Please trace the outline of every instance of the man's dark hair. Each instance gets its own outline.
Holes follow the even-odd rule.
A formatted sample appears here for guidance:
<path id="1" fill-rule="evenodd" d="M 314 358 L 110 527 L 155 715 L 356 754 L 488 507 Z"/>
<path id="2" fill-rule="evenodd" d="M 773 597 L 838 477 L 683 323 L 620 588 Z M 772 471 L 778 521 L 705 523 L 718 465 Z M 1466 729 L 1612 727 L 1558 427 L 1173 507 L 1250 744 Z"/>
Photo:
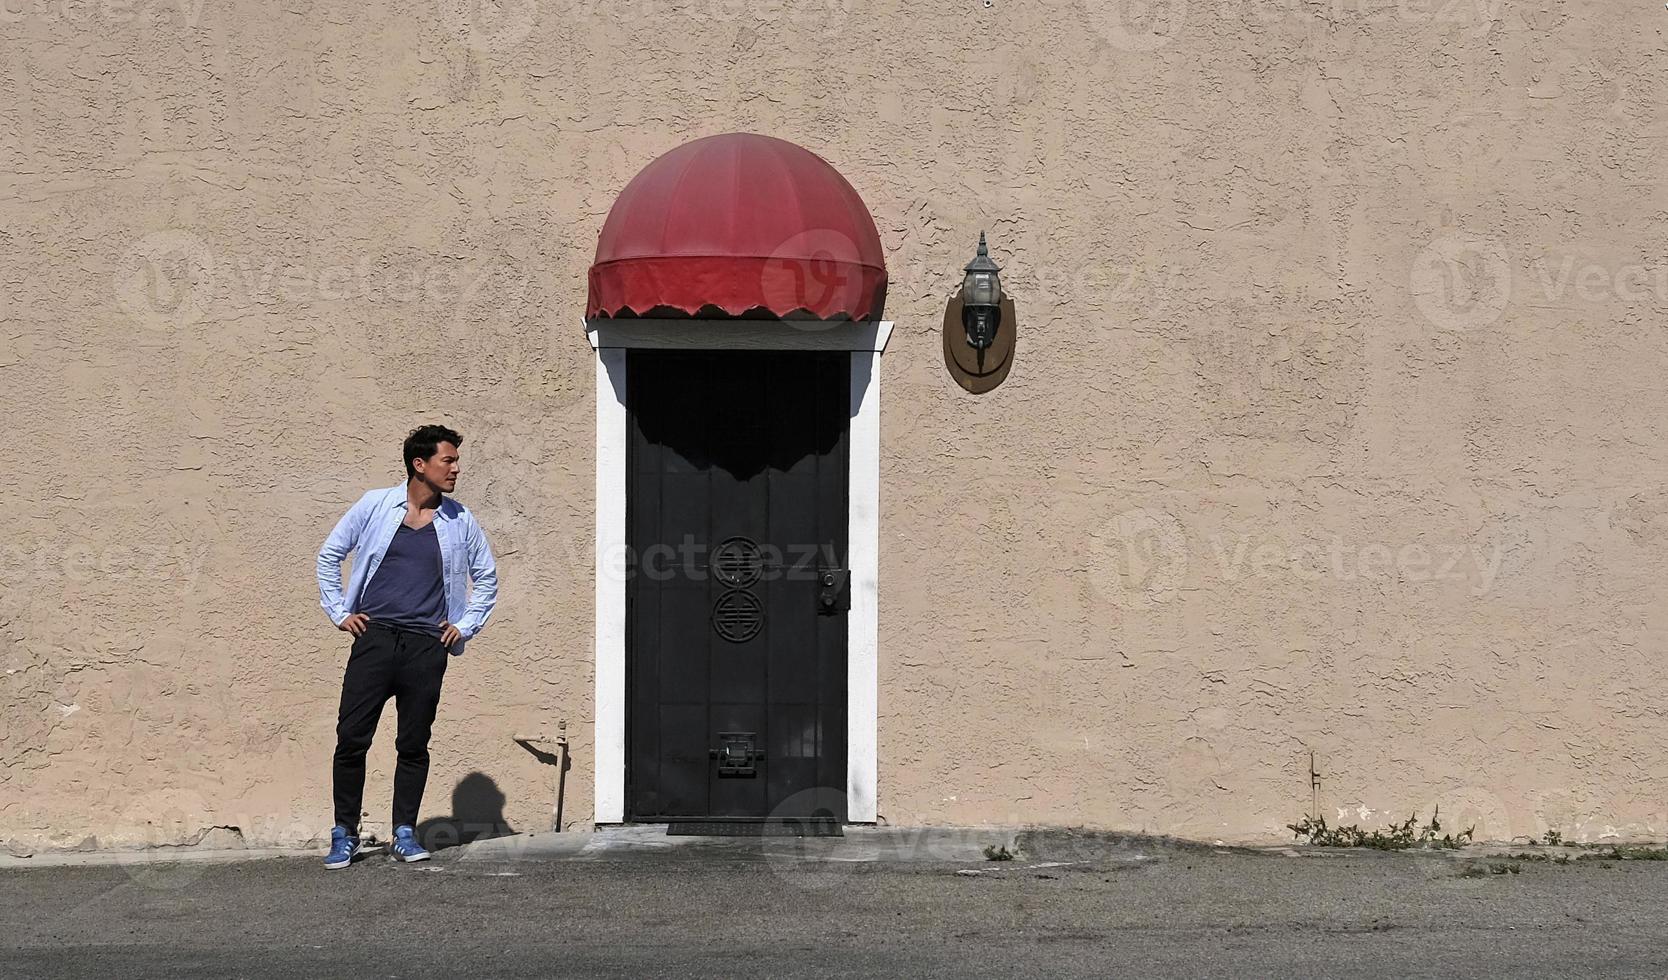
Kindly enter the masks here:
<path id="1" fill-rule="evenodd" d="M 437 452 L 440 443 L 445 442 L 461 447 L 464 439 L 455 431 L 442 425 L 425 425 L 412 430 L 403 443 L 403 456 L 408 479 L 415 476 L 413 461 L 417 459 L 427 460 Z"/>

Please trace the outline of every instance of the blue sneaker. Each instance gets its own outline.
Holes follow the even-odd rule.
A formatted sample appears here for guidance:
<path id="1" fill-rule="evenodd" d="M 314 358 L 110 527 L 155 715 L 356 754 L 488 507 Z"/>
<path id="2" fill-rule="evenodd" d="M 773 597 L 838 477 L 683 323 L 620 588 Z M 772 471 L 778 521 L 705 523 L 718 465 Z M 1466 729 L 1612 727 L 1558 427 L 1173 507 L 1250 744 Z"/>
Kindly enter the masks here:
<path id="1" fill-rule="evenodd" d="M 414 862 L 429 860 L 430 853 L 420 845 L 415 836 L 414 828 L 409 825 L 402 825 L 395 828 L 393 840 L 388 847 L 388 853 L 395 861 Z"/>
<path id="2" fill-rule="evenodd" d="M 360 839 L 356 836 L 351 836 L 345 827 L 338 825 L 331 831 L 331 848 L 325 859 L 325 869 L 334 870 L 348 867 L 360 849 Z"/>

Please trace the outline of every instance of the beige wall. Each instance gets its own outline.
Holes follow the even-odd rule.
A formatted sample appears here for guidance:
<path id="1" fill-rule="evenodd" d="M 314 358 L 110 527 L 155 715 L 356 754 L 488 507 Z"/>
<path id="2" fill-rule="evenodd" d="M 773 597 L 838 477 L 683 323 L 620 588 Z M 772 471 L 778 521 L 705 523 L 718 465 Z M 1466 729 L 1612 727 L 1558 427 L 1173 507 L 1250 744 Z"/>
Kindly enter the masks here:
<path id="1" fill-rule="evenodd" d="M 1668 304 L 1664 12 L 1652 4 L 1437 0 L 1155 0 L 1143 22 L 1112 3 L 651 0 L 506 3 L 498 21 L 463 1 L 290 5 L 222 0 L 3 0 L 0 24 L 0 380 L 8 426 L 0 674 L 0 837 L 15 849 L 187 839 L 224 824 L 262 842 L 314 838 L 329 824 L 327 764 L 345 642 L 318 610 L 310 562 L 329 525 L 360 491 L 398 476 L 398 439 L 417 421 L 444 420 L 467 434 L 462 500 L 478 512 L 498 551 L 504 592 L 492 625 L 448 675 L 426 814 L 446 814 L 452 785 L 477 770 L 497 781 L 518 830 L 549 826 L 554 776 L 511 738 L 566 729 L 575 742 L 564 815 L 582 825 L 590 812 L 593 463 L 592 356 L 577 325 L 594 237 L 617 190 L 655 155 L 690 138 L 739 128 L 800 141 L 838 166 L 868 200 L 890 255 L 895 335 L 884 360 L 880 812 L 891 824 L 1077 823 L 1229 839 L 1274 839 L 1309 806 L 1308 750 L 1321 754 L 1323 813 L 1375 824 L 1439 802 L 1489 835 L 1652 836 L 1666 831 L 1662 575 L 1668 563 L 1663 316 Z M 973 399 L 948 379 L 936 335 L 945 298 L 984 227 L 1020 306 L 1020 360 L 1003 388 Z M 374 754 L 367 808 L 382 818 L 392 760 L 392 709 Z"/>

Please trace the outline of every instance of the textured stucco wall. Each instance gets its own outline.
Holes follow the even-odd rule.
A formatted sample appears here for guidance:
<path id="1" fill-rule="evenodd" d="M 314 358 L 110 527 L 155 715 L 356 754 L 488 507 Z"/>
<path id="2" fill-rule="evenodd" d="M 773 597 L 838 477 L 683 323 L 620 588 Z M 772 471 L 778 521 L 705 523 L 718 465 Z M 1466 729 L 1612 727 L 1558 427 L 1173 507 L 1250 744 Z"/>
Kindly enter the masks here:
<path id="1" fill-rule="evenodd" d="M 895 337 L 884 360 L 880 812 L 890 823 L 1075 823 L 1230 839 L 1271 839 L 1309 807 L 1308 751 L 1320 753 L 1322 812 L 1372 824 L 1438 803 L 1484 835 L 1659 836 L 1664 830 L 1668 520 L 1664 316 L 1668 308 L 1664 11 L 1651 3 L 1452 0 L 1155 0 L 1151 4 L 674 0 L 270 4 L 240 0 L 0 0 L 0 388 L 7 421 L 0 692 L 0 838 L 15 849 L 195 839 L 221 825 L 263 842 L 315 838 L 329 821 L 327 765 L 345 640 L 317 609 L 311 557 L 334 518 L 364 488 L 395 482 L 398 439 L 415 422 L 444 419 L 467 434 L 461 498 L 479 514 L 498 551 L 504 595 L 492 626 L 447 675 L 426 814 L 449 813 L 451 787 L 475 771 L 494 780 L 516 829 L 548 828 L 556 774 L 511 740 L 565 730 L 574 742 L 564 821 L 590 820 L 593 457 L 592 356 L 578 328 L 590 251 L 614 193 L 654 155 L 696 136 L 745 129 L 796 140 L 834 162 L 868 200 L 890 254 Z M 945 375 L 937 336 L 944 300 L 984 227 L 1021 309 L 1018 362 L 1004 387 L 975 399 Z M 392 707 L 374 753 L 368 808 L 382 818 L 392 761 Z"/>

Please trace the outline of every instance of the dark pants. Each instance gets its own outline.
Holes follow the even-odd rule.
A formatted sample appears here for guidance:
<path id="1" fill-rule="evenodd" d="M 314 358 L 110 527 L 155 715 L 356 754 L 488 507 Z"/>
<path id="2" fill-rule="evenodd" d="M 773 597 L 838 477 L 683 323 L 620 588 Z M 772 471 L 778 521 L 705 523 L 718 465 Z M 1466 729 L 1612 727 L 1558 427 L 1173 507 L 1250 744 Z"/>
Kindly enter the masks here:
<path id="1" fill-rule="evenodd" d="M 438 637 L 374 624 L 354 641 L 343 679 L 333 767 L 335 821 L 357 836 L 366 770 L 365 759 L 386 701 L 393 696 L 397 707 L 396 763 L 393 797 L 393 826 L 415 825 L 429 768 L 428 744 L 449 656 Z"/>

